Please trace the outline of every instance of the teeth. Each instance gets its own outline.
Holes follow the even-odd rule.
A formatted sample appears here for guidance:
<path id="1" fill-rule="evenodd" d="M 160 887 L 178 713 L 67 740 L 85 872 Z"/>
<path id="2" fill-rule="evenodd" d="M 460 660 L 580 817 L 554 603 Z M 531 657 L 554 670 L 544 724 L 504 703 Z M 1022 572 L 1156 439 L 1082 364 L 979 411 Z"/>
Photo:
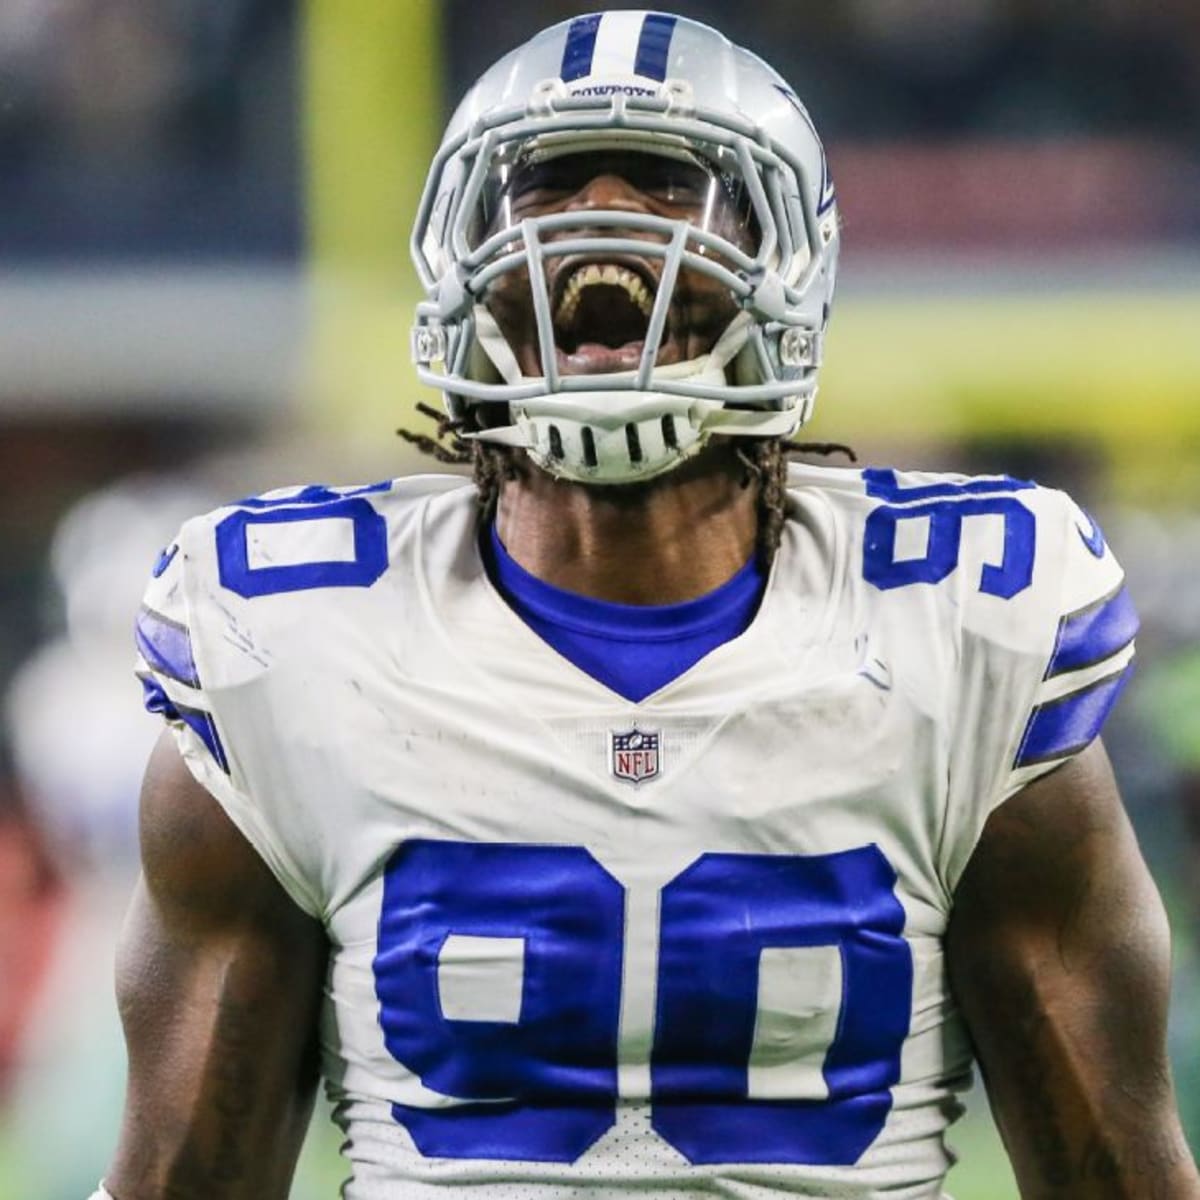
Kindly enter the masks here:
<path id="1" fill-rule="evenodd" d="M 598 284 L 622 287 L 645 317 L 649 318 L 653 309 L 653 296 L 642 281 L 634 272 L 614 264 L 600 264 L 592 263 L 579 267 L 569 278 L 554 318 L 557 325 L 565 325 L 571 322 L 579 305 L 581 294 L 586 287 Z"/>

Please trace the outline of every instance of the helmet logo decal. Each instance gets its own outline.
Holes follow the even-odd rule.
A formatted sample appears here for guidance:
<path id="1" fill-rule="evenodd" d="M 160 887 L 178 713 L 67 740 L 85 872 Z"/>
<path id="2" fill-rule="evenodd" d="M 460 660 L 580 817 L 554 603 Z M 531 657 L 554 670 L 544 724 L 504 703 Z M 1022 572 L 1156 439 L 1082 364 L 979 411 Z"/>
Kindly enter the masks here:
<path id="1" fill-rule="evenodd" d="M 634 76 L 661 82 L 665 80 L 670 46 L 678 18 L 665 14 L 618 11 L 577 18 L 569 24 L 561 66 L 561 78 L 568 83 L 592 75 Z"/>
<path id="2" fill-rule="evenodd" d="M 819 198 L 817 213 L 818 217 L 823 216 L 835 201 L 835 191 L 829 170 L 827 157 L 822 143 L 810 116 L 794 91 L 787 87 L 777 83 L 773 86 L 788 101 L 807 124 L 820 149 L 821 159 L 821 176 Z"/>

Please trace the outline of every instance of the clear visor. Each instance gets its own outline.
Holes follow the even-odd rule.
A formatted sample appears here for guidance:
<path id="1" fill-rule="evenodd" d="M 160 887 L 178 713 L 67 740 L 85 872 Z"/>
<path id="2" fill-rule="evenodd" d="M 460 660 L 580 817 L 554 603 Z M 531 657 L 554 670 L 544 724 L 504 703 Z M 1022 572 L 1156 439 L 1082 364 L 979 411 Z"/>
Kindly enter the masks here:
<path id="1" fill-rule="evenodd" d="M 712 158 L 684 146 L 664 148 L 661 138 L 652 149 L 610 138 L 586 147 L 526 142 L 496 156 L 481 195 L 479 209 L 470 225 L 472 250 L 489 237 L 535 217 L 577 213 L 585 225 L 588 213 L 607 211 L 639 213 L 672 221 L 687 221 L 694 229 L 723 238 L 748 255 L 756 255 L 761 240 L 760 223 L 755 216 L 749 190 L 729 152 L 714 146 Z M 667 241 L 666 235 L 646 234 L 647 240 Z M 602 232 L 602 220 L 593 227 Z"/>

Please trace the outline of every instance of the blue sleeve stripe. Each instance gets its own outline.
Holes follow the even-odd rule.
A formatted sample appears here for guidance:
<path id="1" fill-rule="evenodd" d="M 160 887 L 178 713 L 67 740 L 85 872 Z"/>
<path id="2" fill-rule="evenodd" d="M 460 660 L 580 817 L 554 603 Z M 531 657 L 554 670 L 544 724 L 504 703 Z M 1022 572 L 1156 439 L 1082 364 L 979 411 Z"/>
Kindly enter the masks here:
<path id="1" fill-rule="evenodd" d="M 1094 665 L 1111 656 L 1132 642 L 1138 630 L 1139 622 L 1132 600 L 1123 583 L 1116 591 L 1073 613 L 1066 615 L 1060 620 L 1054 650 L 1045 674 L 1046 679 L 1071 671 Z"/>
<path id="2" fill-rule="evenodd" d="M 564 49 L 561 67 L 561 77 L 564 82 L 569 82 L 587 75 L 590 73 L 599 28 L 603 13 L 576 18 L 570 24 Z"/>
<path id="3" fill-rule="evenodd" d="M 650 13 L 644 19 L 637 47 L 634 74 L 646 78 L 651 78 L 661 81 L 665 78 L 671 41 L 677 21 L 676 17 L 664 14 Z"/>
<path id="4" fill-rule="evenodd" d="M 1031 713 L 1014 762 L 1015 769 L 1064 757 L 1082 750 L 1096 737 L 1134 668 L 1129 664 L 1125 669 L 1084 688 L 1038 706 Z"/>
<path id="5" fill-rule="evenodd" d="M 179 714 L 174 704 L 167 695 L 163 687 L 152 675 L 138 671 L 137 676 L 141 683 L 143 690 L 143 705 L 148 712 L 161 715 L 168 720 L 174 720 L 179 719 Z"/>
<path id="6" fill-rule="evenodd" d="M 161 684 L 151 676 L 139 671 L 137 675 L 143 686 L 143 703 L 148 712 L 162 715 L 167 721 L 182 721 L 197 734 L 221 769 L 228 775 L 229 769 L 227 757 L 210 713 L 204 710 L 191 708 L 174 703 L 167 695 Z"/>
<path id="7" fill-rule="evenodd" d="M 228 760 L 211 715 L 207 711 L 175 705 L 177 717 L 197 734 L 223 772 L 229 774 Z"/>
<path id="8" fill-rule="evenodd" d="M 199 688 L 200 682 L 193 655 L 189 632 L 185 626 L 143 605 L 138 613 L 135 622 L 135 640 L 138 651 L 152 668 L 168 677 L 193 688 Z"/>

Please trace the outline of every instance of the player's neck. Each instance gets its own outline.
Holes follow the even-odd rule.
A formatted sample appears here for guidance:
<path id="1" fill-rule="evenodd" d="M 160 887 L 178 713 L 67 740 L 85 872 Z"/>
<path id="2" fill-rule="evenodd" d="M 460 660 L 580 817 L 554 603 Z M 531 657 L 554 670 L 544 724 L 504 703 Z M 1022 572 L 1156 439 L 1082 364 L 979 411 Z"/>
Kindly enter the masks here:
<path id="1" fill-rule="evenodd" d="M 670 604 L 701 596 L 729 580 L 755 553 L 758 519 L 757 484 L 743 487 L 744 469 L 732 452 L 723 446 L 651 483 L 634 487 L 596 487 L 567 483 L 532 468 L 503 483 L 497 513 L 497 531 L 509 554 L 529 572 L 549 584 L 598 599 L 629 604 Z"/>

